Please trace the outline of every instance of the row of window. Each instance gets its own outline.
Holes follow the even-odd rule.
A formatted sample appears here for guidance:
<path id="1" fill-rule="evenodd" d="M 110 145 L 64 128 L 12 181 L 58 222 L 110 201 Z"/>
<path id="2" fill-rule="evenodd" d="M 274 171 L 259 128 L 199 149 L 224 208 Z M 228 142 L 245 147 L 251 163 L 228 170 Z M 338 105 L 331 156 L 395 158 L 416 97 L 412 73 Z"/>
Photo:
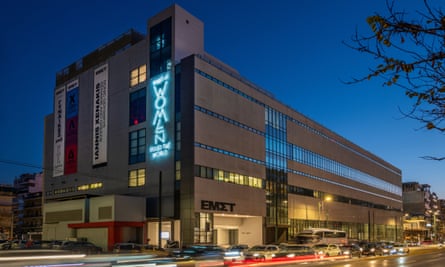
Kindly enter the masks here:
<path id="1" fill-rule="evenodd" d="M 361 183 L 369 185 L 376 188 L 382 189 L 389 192 L 394 194 L 401 195 L 403 190 L 398 186 L 376 178 L 368 174 L 340 163 L 316 153 L 295 145 L 291 145 L 292 147 L 292 160 L 297 162 L 317 168 L 327 172 L 353 180 L 357 181 Z"/>
<path id="2" fill-rule="evenodd" d="M 218 181 L 237 184 L 242 185 L 258 188 L 262 188 L 262 179 L 260 178 L 250 176 L 218 169 L 195 165 L 195 176 L 203 178 L 212 179 Z"/>
<path id="3" fill-rule="evenodd" d="M 265 165 L 264 161 L 259 160 L 243 155 L 229 151 L 215 147 L 207 145 L 201 143 L 195 142 L 195 147 L 197 147 L 212 151 L 218 153 L 230 156 L 236 158 L 249 161 L 257 164 L 264 165 Z"/>
<path id="4" fill-rule="evenodd" d="M 272 137 L 266 140 L 266 146 L 279 146 L 279 150 L 268 153 L 266 161 L 271 163 L 278 167 L 282 167 L 286 165 L 284 155 L 286 155 L 286 159 L 293 160 L 292 151 L 289 146 L 293 144 L 288 144 L 287 146 L 283 146 L 282 140 L 283 131 L 278 129 L 283 128 L 283 125 L 278 127 L 271 127 L 271 131 L 273 130 L 277 132 L 271 134 Z M 360 177 L 351 176 L 346 178 L 355 180 L 359 177 L 359 181 L 364 182 L 369 185 L 374 186 L 382 190 L 401 195 L 400 189 L 396 186 L 380 179 L 369 175 L 364 179 L 363 175 Z M 265 104 L 241 92 L 237 89 L 198 69 L 195 69 L 195 72 L 208 79 L 244 97 L 253 102 L 265 107 Z M 266 113 L 266 119 L 271 120 L 278 125 L 284 121 L 284 117 L 289 120 L 299 124 L 297 125 L 304 126 L 308 129 L 312 129 L 308 126 L 290 117 L 280 113 L 283 117 L 278 114 L 273 114 L 272 111 L 270 115 Z M 372 162 L 384 167 L 379 163 L 353 149 L 348 147 L 348 149 Z M 314 165 L 311 162 L 304 163 L 316 168 L 320 164 Z M 342 170 L 333 172 L 334 174 L 343 173 L 346 171 Z M 335 168 L 341 168 L 337 166 L 346 166 L 336 162 L 337 163 Z M 315 129 L 313 129 L 314 133 L 321 133 Z M 354 174 L 363 172 L 355 170 Z M 276 140 L 274 142 L 273 136 L 277 136 Z M 328 160 L 332 163 L 336 161 Z M 231 123 L 228 119 L 226 122 Z M 328 138 L 325 134 L 323 137 Z M 329 137 L 332 142 L 334 140 Z M 342 145 L 343 147 L 347 147 L 346 145 Z M 393 169 L 392 173 L 396 173 Z M 341 143 L 337 142 L 335 143 L 339 144 Z M 218 150 L 217 148 L 212 150 Z M 317 154 L 310 152 L 313 154 L 318 155 Z M 254 159 L 250 161 L 255 161 Z M 353 168 L 347 167 L 349 169 Z"/>
<path id="5" fill-rule="evenodd" d="M 400 172 L 381 163 L 368 156 L 341 142 L 331 137 L 308 125 L 303 122 L 296 119 L 287 115 L 283 114 L 286 119 L 313 133 L 318 135 L 358 155 L 359 156 L 364 158 L 397 175 L 401 176 Z M 245 98 L 250 101 L 264 107 L 268 106 L 266 104 L 239 90 L 222 81 L 203 71 L 196 68 L 195 72 L 202 76 L 227 89 Z M 260 89 L 254 86 L 248 82 L 244 81 L 232 73 L 225 69 L 214 63 L 210 60 L 202 56 L 198 55 L 196 56 L 211 65 L 232 76 L 242 81 L 247 84 L 254 89 L 259 91 L 272 98 L 269 92 Z"/>
<path id="6" fill-rule="evenodd" d="M 288 169 L 287 172 L 306 177 L 316 180 L 335 185 L 361 192 L 369 194 L 376 196 L 380 198 L 384 198 L 389 200 L 401 203 L 401 198 L 399 199 L 394 198 L 384 195 L 376 193 L 362 189 L 349 185 L 342 183 L 336 182 L 332 180 L 324 178 L 310 174 L 300 171 L 291 169 Z"/>
<path id="7" fill-rule="evenodd" d="M 401 202 L 401 199 L 397 199 L 380 194 L 361 189 L 356 187 L 341 183 L 340 183 L 324 178 L 310 174 L 304 172 L 291 169 L 288 168 L 281 171 L 288 173 L 291 173 L 317 180 L 328 183 L 343 187 L 357 191 L 377 196 L 383 198 L 391 200 L 397 202 Z M 203 149 L 206 149 L 214 152 L 223 154 L 237 158 L 245 160 L 261 165 L 265 166 L 265 162 L 264 162 L 251 158 L 232 152 L 220 149 L 210 146 L 199 143 L 195 143 L 195 147 L 199 147 Z M 290 193 L 295 192 L 299 191 L 290 190 Z M 208 175 L 206 175 L 206 176 L 213 177 Z M 203 173 L 199 175 L 204 175 Z"/>
<path id="8" fill-rule="evenodd" d="M 46 196 L 50 196 L 62 194 L 75 192 L 78 191 L 83 191 L 88 190 L 99 189 L 103 187 L 103 183 L 102 182 L 98 182 L 96 183 L 80 185 L 76 187 L 68 187 L 55 189 L 50 191 L 46 191 Z"/>
<path id="9" fill-rule="evenodd" d="M 98 182 L 98 183 L 87 184 L 78 186 L 77 189 L 79 191 L 95 189 L 98 189 L 103 187 L 103 183 L 102 182 Z"/>
<path id="10" fill-rule="evenodd" d="M 272 136 L 268 136 L 266 139 L 266 161 L 268 166 L 287 171 L 292 173 L 293 171 L 287 169 L 287 160 L 291 160 L 341 176 L 351 180 L 357 181 L 394 194 L 401 195 L 401 189 L 397 186 L 365 173 L 328 158 L 322 156 L 318 154 L 295 145 L 283 141 Z M 223 116 L 200 107 L 195 107 L 195 110 L 203 112 L 206 114 L 240 127 L 251 132 L 260 134 L 261 136 L 265 136 L 265 133 L 234 121 Z M 232 156 L 246 160 L 263 165 L 265 165 L 265 162 L 210 146 L 204 144 L 200 144 L 201 147 L 216 152 Z M 282 136 L 281 131 L 278 131 L 278 136 Z M 267 129 L 271 126 L 266 126 Z"/>
<path id="11" fill-rule="evenodd" d="M 386 206 L 377 204 L 363 200 L 356 199 L 338 195 L 335 195 L 329 194 L 330 198 L 331 196 L 332 201 L 365 207 L 380 209 L 385 210 L 393 210 L 400 211 L 400 209 L 395 209 L 391 207 Z M 319 199 L 323 199 L 325 194 L 324 192 L 314 190 L 296 186 L 289 185 L 287 188 L 288 189 L 288 193 L 298 195 L 317 198 Z"/>

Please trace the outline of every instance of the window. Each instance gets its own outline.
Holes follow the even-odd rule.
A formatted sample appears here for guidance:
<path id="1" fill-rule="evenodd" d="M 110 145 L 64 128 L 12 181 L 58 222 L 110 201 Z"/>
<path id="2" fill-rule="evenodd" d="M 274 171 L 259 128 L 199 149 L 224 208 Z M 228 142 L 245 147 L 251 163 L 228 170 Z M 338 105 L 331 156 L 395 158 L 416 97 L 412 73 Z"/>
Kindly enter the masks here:
<path id="1" fill-rule="evenodd" d="M 129 133 L 129 164 L 133 164 L 143 162 L 145 162 L 146 142 L 146 130 L 144 129 L 139 129 L 141 130 L 134 131 Z"/>
<path id="2" fill-rule="evenodd" d="M 129 171 L 128 182 L 128 186 L 130 187 L 134 187 L 143 186 L 145 183 L 146 176 L 146 172 L 145 169 L 139 169 L 135 170 L 131 170 Z"/>
<path id="3" fill-rule="evenodd" d="M 130 86 L 133 87 L 141 83 L 146 81 L 147 74 L 146 71 L 147 68 L 145 64 L 137 68 L 132 70 L 130 74 Z"/>
<path id="4" fill-rule="evenodd" d="M 159 74 L 171 69 L 171 57 L 172 59 L 171 48 L 172 37 L 171 30 L 171 17 L 167 19 L 154 26 L 150 30 L 150 77 L 152 78 Z"/>
<path id="5" fill-rule="evenodd" d="M 146 121 L 146 88 L 144 88 L 130 94 L 130 103 L 129 122 L 130 126 L 139 124 L 140 123 Z"/>

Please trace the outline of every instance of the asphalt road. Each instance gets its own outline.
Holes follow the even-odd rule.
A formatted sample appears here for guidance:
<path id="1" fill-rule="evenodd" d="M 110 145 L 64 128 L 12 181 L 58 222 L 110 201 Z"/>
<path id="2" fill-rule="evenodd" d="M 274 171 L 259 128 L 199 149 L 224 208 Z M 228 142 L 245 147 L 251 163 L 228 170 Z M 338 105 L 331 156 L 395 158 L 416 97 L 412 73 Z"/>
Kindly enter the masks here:
<path id="1" fill-rule="evenodd" d="M 151 256 L 142 254 L 128 255 L 105 254 L 88 256 L 80 254 L 63 254 L 52 251 L 18 251 L 0 252 L 0 266 L 17 267 L 38 267 L 46 266 L 51 267 L 55 266 L 60 267 L 77 266 L 112 267 L 110 266 L 123 267 L 153 267 L 157 266 L 166 267 L 223 267 L 223 261 L 182 261 L 172 262 L 171 258 L 164 261 L 158 259 L 154 260 Z M 406 255 L 380 256 L 367 257 L 348 259 L 344 257 L 325 257 L 327 258 L 308 261 L 302 261 L 284 262 L 280 261 L 241 263 L 232 264 L 227 267 L 264 267 L 268 266 L 281 267 L 317 266 L 330 267 L 378 267 L 382 266 L 387 267 L 445 267 L 445 248 L 439 248 L 434 246 L 427 248 L 419 248 L 411 249 L 410 253 Z"/>
<path id="2" fill-rule="evenodd" d="M 427 267 L 445 267 L 445 248 L 438 248 L 434 246 L 429 248 L 416 248 L 411 250 L 409 254 L 403 255 L 381 256 L 375 256 L 358 258 L 348 259 L 342 259 L 339 257 L 332 259 L 327 258 L 319 261 L 303 262 L 274 265 L 274 267 L 295 267 L 312 266 L 335 267 Z M 263 264 L 266 265 L 271 266 L 271 264 Z M 257 265 L 256 267 L 261 267 Z"/>

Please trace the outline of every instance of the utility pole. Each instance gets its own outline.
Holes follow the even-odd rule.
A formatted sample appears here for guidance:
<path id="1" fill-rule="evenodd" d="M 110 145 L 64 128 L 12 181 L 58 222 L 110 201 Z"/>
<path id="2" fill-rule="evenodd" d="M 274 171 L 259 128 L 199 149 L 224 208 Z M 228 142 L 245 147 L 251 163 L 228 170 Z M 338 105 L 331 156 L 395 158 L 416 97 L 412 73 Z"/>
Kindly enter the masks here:
<path id="1" fill-rule="evenodd" d="M 162 207 L 162 171 L 160 171 L 159 174 L 159 183 L 158 202 L 158 213 L 159 217 L 158 236 L 158 247 L 160 251 L 162 248 Z"/>

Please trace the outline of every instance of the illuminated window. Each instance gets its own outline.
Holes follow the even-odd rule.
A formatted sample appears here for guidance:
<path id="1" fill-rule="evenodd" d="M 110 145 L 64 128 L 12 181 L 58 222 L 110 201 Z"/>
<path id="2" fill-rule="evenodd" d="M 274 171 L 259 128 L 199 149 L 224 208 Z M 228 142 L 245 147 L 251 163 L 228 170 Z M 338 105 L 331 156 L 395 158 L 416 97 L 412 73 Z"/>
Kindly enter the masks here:
<path id="1" fill-rule="evenodd" d="M 128 186 L 131 187 L 136 187 L 145 185 L 146 174 L 145 169 L 139 169 L 135 170 L 131 170 L 129 171 L 128 182 Z"/>
<path id="2" fill-rule="evenodd" d="M 133 164 L 143 162 L 145 162 L 146 146 L 146 130 L 144 129 L 139 129 L 141 130 L 134 131 L 129 133 L 129 164 Z"/>
<path id="3" fill-rule="evenodd" d="M 147 69 L 146 65 L 144 64 L 137 68 L 132 70 L 130 73 L 130 86 L 133 87 L 141 83 L 146 81 L 147 75 L 146 71 Z"/>
<path id="4" fill-rule="evenodd" d="M 176 161 L 175 164 L 175 179 L 177 180 L 181 180 L 181 163 L 180 161 Z"/>
<path id="5" fill-rule="evenodd" d="M 129 121 L 130 126 L 139 124 L 140 123 L 146 121 L 146 88 L 143 88 L 130 94 Z"/>

